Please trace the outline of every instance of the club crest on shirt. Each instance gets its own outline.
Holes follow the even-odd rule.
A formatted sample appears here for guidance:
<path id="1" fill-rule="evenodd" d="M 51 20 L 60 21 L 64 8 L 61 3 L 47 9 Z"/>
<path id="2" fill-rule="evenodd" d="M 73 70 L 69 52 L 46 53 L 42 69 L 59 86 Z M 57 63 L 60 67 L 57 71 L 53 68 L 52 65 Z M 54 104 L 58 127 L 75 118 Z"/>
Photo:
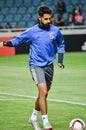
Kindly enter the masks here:
<path id="1" fill-rule="evenodd" d="M 35 38 L 38 39 L 40 38 L 40 36 L 35 34 Z"/>
<path id="2" fill-rule="evenodd" d="M 53 39 L 54 38 L 54 34 L 52 33 L 50 33 L 49 37 L 50 35 L 50 39 Z"/>

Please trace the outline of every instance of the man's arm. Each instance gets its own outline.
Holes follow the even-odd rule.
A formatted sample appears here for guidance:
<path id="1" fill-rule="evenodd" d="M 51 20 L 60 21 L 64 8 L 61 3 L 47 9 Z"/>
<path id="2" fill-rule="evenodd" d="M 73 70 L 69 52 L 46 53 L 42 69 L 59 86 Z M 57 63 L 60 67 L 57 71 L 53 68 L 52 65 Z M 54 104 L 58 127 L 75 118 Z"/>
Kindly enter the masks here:
<path id="1" fill-rule="evenodd" d="M 58 53 L 58 67 L 59 65 L 60 69 L 63 69 L 64 68 L 63 61 L 64 53 Z"/>
<path id="2" fill-rule="evenodd" d="M 3 46 L 1 47 L 6 46 L 13 47 L 13 45 L 11 41 L 6 41 L 8 42 L 3 41 L 1 43 L 0 41 L 0 46 Z"/>
<path id="3" fill-rule="evenodd" d="M 63 62 L 65 50 L 65 47 L 64 38 L 59 29 L 58 36 L 58 44 L 57 48 L 58 52 L 58 65 L 60 68 L 61 69 L 65 68 L 64 67 Z"/>
<path id="4" fill-rule="evenodd" d="M 7 42 L 3 41 L 1 42 L 0 43 L 0 47 L 6 46 L 13 47 L 12 42 L 10 41 Z"/>
<path id="5" fill-rule="evenodd" d="M 4 41 L 0 42 L 0 47 L 7 46 L 11 47 L 15 47 L 28 42 L 30 41 L 30 34 L 31 34 L 29 30 L 29 29 L 25 31 L 13 39 L 6 42 Z"/>

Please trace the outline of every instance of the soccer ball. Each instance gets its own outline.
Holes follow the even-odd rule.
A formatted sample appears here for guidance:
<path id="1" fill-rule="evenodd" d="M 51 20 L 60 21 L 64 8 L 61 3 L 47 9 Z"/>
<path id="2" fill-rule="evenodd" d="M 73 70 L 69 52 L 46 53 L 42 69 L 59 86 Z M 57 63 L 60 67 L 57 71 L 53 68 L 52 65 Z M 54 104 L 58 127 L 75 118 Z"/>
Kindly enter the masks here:
<path id="1" fill-rule="evenodd" d="M 71 120 L 71 121 L 69 125 L 70 129 L 71 130 L 84 130 L 85 128 L 85 124 L 83 120 L 79 118 L 78 118 Z"/>

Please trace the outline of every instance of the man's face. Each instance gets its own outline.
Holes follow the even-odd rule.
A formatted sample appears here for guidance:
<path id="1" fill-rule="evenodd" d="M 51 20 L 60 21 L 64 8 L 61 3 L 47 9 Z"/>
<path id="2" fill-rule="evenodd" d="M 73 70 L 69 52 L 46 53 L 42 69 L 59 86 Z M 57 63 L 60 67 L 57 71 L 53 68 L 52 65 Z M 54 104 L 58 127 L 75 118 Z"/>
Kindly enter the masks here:
<path id="1" fill-rule="evenodd" d="M 51 19 L 52 15 L 50 14 L 44 14 L 41 18 L 39 15 L 39 21 L 41 26 L 42 26 L 46 29 L 48 29 L 50 27 Z"/>

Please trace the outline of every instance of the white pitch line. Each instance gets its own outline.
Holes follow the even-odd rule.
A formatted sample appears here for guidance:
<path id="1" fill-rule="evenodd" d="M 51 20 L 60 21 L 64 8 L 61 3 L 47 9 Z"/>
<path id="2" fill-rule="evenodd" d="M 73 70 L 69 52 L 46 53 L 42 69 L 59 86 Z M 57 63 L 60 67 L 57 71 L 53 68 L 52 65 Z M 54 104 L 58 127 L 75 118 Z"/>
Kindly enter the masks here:
<path id="1" fill-rule="evenodd" d="M 1 98 L 0 101 L 16 101 L 25 100 L 29 100 L 27 99 L 20 99 L 10 98 L 12 99 L 8 98 Z"/>
<path id="2" fill-rule="evenodd" d="M 75 102 L 71 101 L 63 100 L 52 99 L 48 99 L 49 101 L 60 102 L 69 104 L 73 104 L 77 105 L 86 106 L 86 103 Z"/>
<path id="3" fill-rule="evenodd" d="M 77 105 L 86 106 L 86 103 L 75 102 L 64 100 L 51 99 L 48 98 L 49 101 L 57 102 L 61 102 L 64 103 Z M 0 94 L 12 96 L 25 97 L 26 98 L 35 99 L 37 97 L 33 96 L 30 96 L 18 94 L 7 93 L 5 92 L 0 92 Z"/>
<path id="4" fill-rule="evenodd" d="M 24 95 L 18 94 L 8 93 L 4 92 L 0 92 L 0 94 L 6 95 L 13 96 L 23 97 L 24 99 L 24 97 L 27 98 L 35 99 L 37 97 L 31 96 Z"/>

